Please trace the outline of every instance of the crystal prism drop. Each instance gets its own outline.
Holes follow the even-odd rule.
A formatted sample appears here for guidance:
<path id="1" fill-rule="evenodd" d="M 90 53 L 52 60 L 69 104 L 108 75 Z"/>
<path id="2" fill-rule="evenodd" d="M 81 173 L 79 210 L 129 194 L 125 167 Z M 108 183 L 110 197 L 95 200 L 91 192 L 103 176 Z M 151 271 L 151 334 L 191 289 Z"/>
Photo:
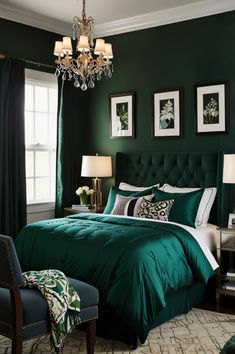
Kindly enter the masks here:
<path id="1" fill-rule="evenodd" d="M 80 87 L 80 84 L 78 79 L 75 79 L 74 84 L 75 87 L 78 88 Z"/>
<path id="2" fill-rule="evenodd" d="M 99 72 L 97 75 L 97 80 L 100 81 L 101 79 L 101 74 Z"/>
<path id="3" fill-rule="evenodd" d="M 55 73 L 56 78 L 57 77 L 59 77 L 60 73 L 60 71 L 57 67 Z"/>
<path id="4" fill-rule="evenodd" d="M 93 81 L 91 79 L 88 83 L 88 87 L 90 88 L 94 88 L 95 85 Z"/>
<path id="5" fill-rule="evenodd" d="M 84 81 L 81 87 L 81 88 L 84 92 L 87 88 L 87 86 L 85 82 Z"/>
<path id="6" fill-rule="evenodd" d="M 64 72 L 62 76 L 62 80 L 64 80 L 65 82 L 66 78 L 66 73 Z"/>

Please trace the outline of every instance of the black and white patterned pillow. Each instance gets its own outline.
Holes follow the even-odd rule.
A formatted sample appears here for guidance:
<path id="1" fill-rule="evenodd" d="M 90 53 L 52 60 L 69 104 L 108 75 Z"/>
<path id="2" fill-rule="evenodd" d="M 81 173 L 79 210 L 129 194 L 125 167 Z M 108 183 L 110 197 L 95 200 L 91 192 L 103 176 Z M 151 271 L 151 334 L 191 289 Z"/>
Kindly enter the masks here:
<path id="1" fill-rule="evenodd" d="M 152 202 L 144 198 L 137 213 L 137 217 L 139 217 L 151 219 L 156 219 L 166 221 L 168 221 L 169 214 L 174 201 L 173 199 L 169 200 L 154 202 Z"/>
<path id="2" fill-rule="evenodd" d="M 150 200 L 152 199 L 154 195 L 150 195 L 143 197 L 131 197 L 123 196 L 117 193 L 114 206 L 111 212 L 111 214 L 117 215 L 136 216 L 137 216 L 137 211 L 138 213 L 140 205 L 143 201 L 145 197 L 146 200 Z"/>

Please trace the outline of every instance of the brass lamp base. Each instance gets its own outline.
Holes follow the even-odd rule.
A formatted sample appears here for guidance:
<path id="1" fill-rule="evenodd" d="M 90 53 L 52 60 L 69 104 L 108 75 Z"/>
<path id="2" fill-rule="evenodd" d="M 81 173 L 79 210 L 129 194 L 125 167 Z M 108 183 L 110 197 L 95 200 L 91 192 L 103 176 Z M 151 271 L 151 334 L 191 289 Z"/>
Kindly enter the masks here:
<path id="1" fill-rule="evenodd" d="M 91 203 L 93 208 L 97 211 L 99 211 L 101 209 L 102 205 L 102 200 L 101 183 L 101 179 L 97 178 L 93 178 L 92 181 L 92 188 L 94 191 L 94 192 L 91 196 Z"/>

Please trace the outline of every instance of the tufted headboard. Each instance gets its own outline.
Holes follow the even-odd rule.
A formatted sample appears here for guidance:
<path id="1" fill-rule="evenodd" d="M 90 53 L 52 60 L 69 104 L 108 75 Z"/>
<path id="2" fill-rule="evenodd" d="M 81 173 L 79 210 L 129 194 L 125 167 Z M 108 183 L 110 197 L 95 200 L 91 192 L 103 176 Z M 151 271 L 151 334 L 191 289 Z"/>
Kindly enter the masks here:
<path id="1" fill-rule="evenodd" d="M 224 224 L 224 200 L 222 190 L 222 177 L 223 155 L 216 153 L 168 152 L 164 153 L 158 152 L 134 153 L 124 153 L 118 152 L 116 155 L 116 187 L 120 182 L 124 182 L 138 186 L 147 186 L 159 183 L 162 185 L 168 183 L 174 186 L 183 187 L 197 187 L 201 188 L 208 187 L 217 187 L 217 197 L 211 212 L 210 222 L 216 224 Z"/>

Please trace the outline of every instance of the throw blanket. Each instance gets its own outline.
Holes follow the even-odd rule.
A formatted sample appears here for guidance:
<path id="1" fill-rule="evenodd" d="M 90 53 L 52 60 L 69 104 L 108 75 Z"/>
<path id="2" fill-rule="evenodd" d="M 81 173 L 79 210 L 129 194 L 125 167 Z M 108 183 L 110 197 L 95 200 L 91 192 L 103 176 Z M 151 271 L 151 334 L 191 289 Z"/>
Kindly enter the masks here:
<path id="1" fill-rule="evenodd" d="M 214 273 L 212 268 L 200 247 L 191 234 L 182 228 L 172 224 L 141 220 L 130 218 L 111 217 L 107 215 L 91 214 L 78 214 L 67 218 L 46 220 L 27 225 L 22 229 L 15 242 L 17 253 L 23 270 L 54 268 L 62 270 L 68 276 L 82 280 L 98 288 L 101 300 L 114 310 L 118 315 L 140 339 L 142 343 L 146 340 L 149 331 L 156 326 L 159 312 L 166 307 L 166 296 L 172 292 L 189 285 L 197 281 L 205 284 Z M 190 298 L 187 304 L 190 309 Z"/>
<path id="2" fill-rule="evenodd" d="M 79 311 L 80 313 L 80 299 L 78 294 L 75 290 L 69 283 L 63 272 L 56 270 L 51 270 L 33 271 L 22 273 L 28 287 L 32 288 L 35 287 L 39 290 L 48 303 L 51 322 L 51 343 L 57 352 L 58 351 L 66 335 L 72 331 L 80 322 Z"/>

